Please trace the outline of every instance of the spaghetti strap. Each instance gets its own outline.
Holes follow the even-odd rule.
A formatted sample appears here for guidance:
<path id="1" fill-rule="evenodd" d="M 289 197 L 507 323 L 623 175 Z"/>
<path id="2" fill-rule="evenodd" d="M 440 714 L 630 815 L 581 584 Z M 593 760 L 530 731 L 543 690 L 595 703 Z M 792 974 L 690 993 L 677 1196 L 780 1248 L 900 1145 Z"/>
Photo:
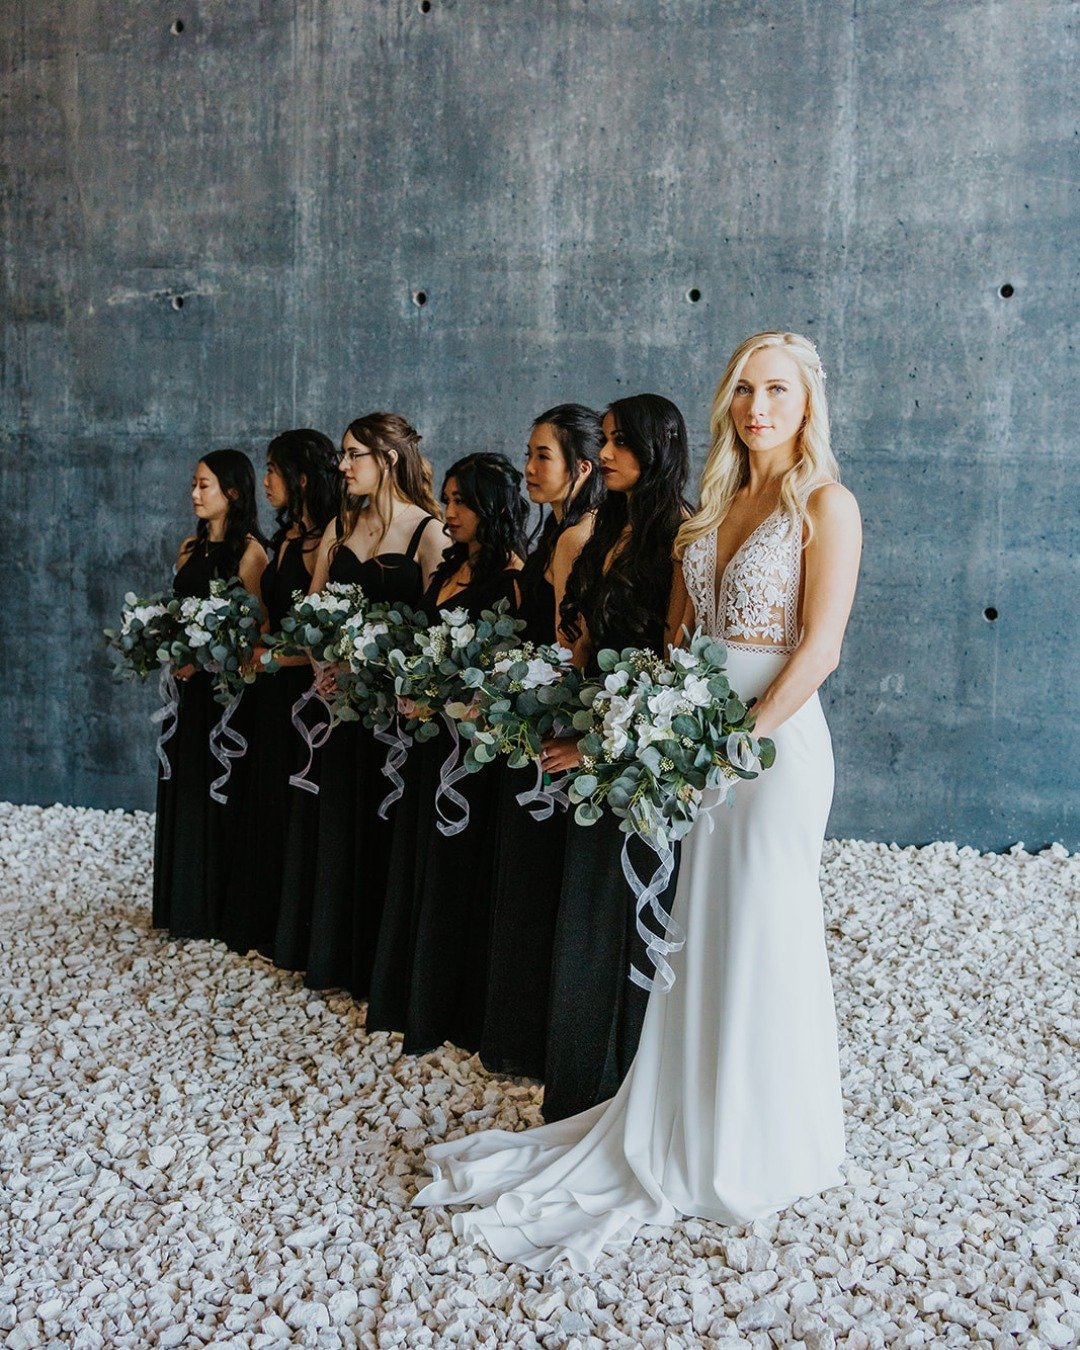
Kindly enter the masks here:
<path id="1" fill-rule="evenodd" d="M 438 518 L 429 514 L 423 518 L 416 528 L 409 542 L 405 556 L 408 560 L 412 560 L 419 545 L 423 533 L 429 523 Z"/>

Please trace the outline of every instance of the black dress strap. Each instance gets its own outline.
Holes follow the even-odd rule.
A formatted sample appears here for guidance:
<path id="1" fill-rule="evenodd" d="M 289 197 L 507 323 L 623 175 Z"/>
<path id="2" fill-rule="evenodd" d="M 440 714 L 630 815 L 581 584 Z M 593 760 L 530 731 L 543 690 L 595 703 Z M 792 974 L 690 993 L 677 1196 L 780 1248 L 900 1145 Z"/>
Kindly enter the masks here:
<path id="1" fill-rule="evenodd" d="M 416 551 L 418 547 L 423 533 L 429 523 L 438 518 L 429 514 L 424 517 L 416 528 L 409 542 L 405 556 L 409 561 L 413 560 Z"/>

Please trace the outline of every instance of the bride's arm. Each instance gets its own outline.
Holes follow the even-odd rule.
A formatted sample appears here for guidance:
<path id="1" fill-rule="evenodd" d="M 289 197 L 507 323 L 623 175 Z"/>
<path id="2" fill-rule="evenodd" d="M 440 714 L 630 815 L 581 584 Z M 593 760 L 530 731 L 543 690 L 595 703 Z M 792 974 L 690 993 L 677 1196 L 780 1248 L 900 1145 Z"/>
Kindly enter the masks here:
<path id="1" fill-rule="evenodd" d="M 665 626 L 664 647 L 665 657 L 672 646 L 678 647 L 687 643 L 687 635 L 693 632 L 695 624 L 694 608 L 686 587 L 681 561 L 677 558 L 674 563 L 672 586 Z"/>
<path id="2" fill-rule="evenodd" d="M 755 707 L 755 735 L 768 736 L 807 701 L 839 663 L 842 642 L 854 596 L 861 553 L 861 520 L 855 497 L 839 484 L 827 484 L 812 494 L 807 509 L 815 530 L 803 556 L 805 582 L 803 602 L 803 629 L 801 641 L 779 674 Z"/>

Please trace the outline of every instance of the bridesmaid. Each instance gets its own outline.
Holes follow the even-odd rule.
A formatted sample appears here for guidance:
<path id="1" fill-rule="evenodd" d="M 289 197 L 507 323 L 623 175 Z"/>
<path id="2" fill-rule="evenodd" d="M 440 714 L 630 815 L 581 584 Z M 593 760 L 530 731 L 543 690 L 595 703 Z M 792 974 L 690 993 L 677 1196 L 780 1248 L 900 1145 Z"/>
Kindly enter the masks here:
<path id="1" fill-rule="evenodd" d="M 686 511 L 684 492 L 690 467 L 685 422 L 677 407 L 662 396 L 643 394 L 615 401 L 604 414 L 600 467 L 608 491 L 597 512 L 594 532 L 575 562 L 560 609 L 563 633 L 573 641 L 576 662 L 590 670 L 600 649 L 647 648 L 661 655 L 666 651 L 673 576 L 672 544 Z M 631 962 L 647 972 L 644 945 L 636 934 L 632 894 L 621 870 L 620 855 L 625 838 L 615 818 L 607 814 L 594 826 L 569 823 L 562 890 L 554 940 L 544 1111 L 546 1121 L 562 1119 L 615 1095 L 636 1051 L 648 995 L 628 979 Z M 554 774 L 581 762 L 575 741 L 547 742 L 542 762 Z M 631 859 L 639 874 L 650 875 L 656 864 L 655 854 L 639 840 L 631 839 Z M 661 898 L 668 908 L 674 894 L 677 870 Z"/>
<path id="2" fill-rule="evenodd" d="M 316 820 L 295 853 L 290 852 L 275 959 L 281 964 L 305 971 L 305 983 L 312 988 L 344 988 L 360 999 L 367 995 L 385 885 L 390 828 L 376 813 L 389 787 L 381 772 L 386 750 L 358 723 L 343 723 L 334 730 L 320 757 L 320 793 L 305 810 Z M 355 419 L 344 432 L 339 463 L 345 489 L 339 518 L 327 527 L 318 551 L 310 590 L 319 591 L 329 582 L 360 584 L 367 599 L 418 606 L 426 583 L 439 564 L 446 541 L 432 491 L 432 469 L 420 451 L 420 435 L 401 415 L 379 412 Z"/>
<path id="3" fill-rule="evenodd" d="M 175 672 L 179 687 L 179 712 L 175 733 L 167 744 L 172 777 L 159 778 L 157 792 L 152 919 L 154 928 L 168 928 L 175 937 L 219 937 L 230 851 L 243 790 L 243 760 L 234 765 L 225 805 L 210 798 L 210 786 L 223 770 L 210 751 L 210 733 L 224 710 L 213 699 L 211 677 L 188 666 Z M 199 461 L 192 478 L 191 499 L 198 527 L 180 546 L 172 590 L 177 597 L 209 596 L 211 580 L 237 577 L 247 590 L 257 596 L 267 558 L 257 520 L 254 470 L 247 456 L 231 448 L 212 452 Z M 247 712 L 242 702 L 233 724 L 243 731 Z"/>
<path id="4" fill-rule="evenodd" d="M 470 804 L 470 823 L 463 832 L 447 838 L 437 829 L 434 799 L 441 766 L 450 750 L 450 736 L 444 734 L 415 746 L 408 757 L 406 794 L 395 808 L 389 877 L 368 1008 L 367 1029 L 404 1030 L 406 1053 L 422 1053 L 448 1040 L 470 1051 L 478 1048 L 483 1027 L 491 918 L 492 832 L 498 772 L 493 766 L 458 783 L 457 788 Z M 501 454 L 473 454 L 452 465 L 442 487 L 451 545 L 424 596 L 422 608 L 434 620 L 442 608 L 464 609 L 472 619 L 504 599 L 516 614 L 521 604 L 520 583 L 527 505 L 521 495 L 521 476 Z"/>
<path id="5" fill-rule="evenodd" d="M 500 774 L 494 860 L 491 945 L 486 1012 L 480 1050 L 481 1062 L 492 1072 L 541 1078 L 544 1074 L 552 945 L 563 872 L 568 814 L 558 808 L 547 820 L 537 821 L 515 799 L 532 785 L 531 772 L 508 770 Z M 536 643 L 555 643 L 558 612 L 573 565 L 592 532 L 597 506 L 605 491 L 597 457 L 603 441 L 600 414 L 579 404 L 563 404 L 542 413 L 533 423 L 526 454 L 525 481 L 528 496 L 535 505 L 551 507 L 521 574 L 522 614 L 528 625 L 523 636 Z"/>
<path id="6" fill-rule="evenodd" d="M 223 938 L 233 950 L 243 953 L 254 947 L 268 955 L 273 951 L 290 802 L 297 795 L 289 788 L 289 777 L 303 766 L 302 744 L 291 722 L 292 707 L 311 684 L 311 662 L 299 656 L 280 658 L 281 669 L 271 676 L 263 672 L 246 697 L 252 699 L 253 727 L 248 755 L 249 785 L 243 803 L 223 925 Z M 277 528 L 271 543 L 272 559 L 261 577 L 261 595 L 266 618 L 264 631 L 277 632 L 296 592 L 307 594 L 320 540 L 328 523 L 335 517 L 341 495 L 335 445 L 325 434 L 309 428 L 283 431 L 268 444 L 263 491 L 276 513 Z"/>

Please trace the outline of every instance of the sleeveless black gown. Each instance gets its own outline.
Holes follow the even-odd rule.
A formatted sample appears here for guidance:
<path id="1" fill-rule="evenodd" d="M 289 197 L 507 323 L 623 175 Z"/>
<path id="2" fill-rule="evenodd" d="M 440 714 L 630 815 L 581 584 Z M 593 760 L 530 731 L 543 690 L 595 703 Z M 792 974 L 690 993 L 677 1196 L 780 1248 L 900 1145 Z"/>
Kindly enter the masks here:
<path id="1" fill-rule="evenodd" d="M 651 972 L 643 942 L 636 933 L 633 895 L 623 875 L 620 858 L 625 838 L 615 817 L 606 811 L 596 825 L 580 826 L 570 818 L 567 828 L 564 872 L 554 937 L 543 1113 L 546 1122 L 567 1118 L 615 1095 L 636 1053 L 649 994 L 628 979 L 632 961 L 643 973 Z M 593 649 L 639 647 L 662 653 L 665 616 L 660 615 L 647 632 L 616 629 L 590 633 Z M 639 838 L 630 837 L 630 858 L 640 876 L 649 877 L 655 869 L 657 857 Z M 678 851 L 676 867 L 661 900 L 670 913 L 678 875 Z"/>
<path id="2" fill-rule="evenodd" d="M 391 785 L 381 772 L 387 750 L 359 723 L 344 723 L 335 728 L 321 753 L 319 764 L 320 795 L 308 798 L 314 806 L 315 828 L 307 836 L 308 848 L 298 855 L 308 870 L 300 877 L 298 867 L 290 868 L 286 880 L 291 890 L 283 898 L 283 921 L 288 904 L 289 925 L 279 924 L 278 963 L 305 970 L 305 984 L 313 989 L 343 988 L 358 998 L 366 998 L 381 918 L 390 839 L 390 823 L 379 820 L 377 811 Z M 415 529 L 404 554 L 386 553 L 363 562 L 346 546 L 339 547 L 330 563 L 329 580 L 360 585 L 369 601 L 419 606 L 423 593 L 423 572 L 415 556 L 424 531 L 435 517 L 426 516 Z"/>
<path id="3" fill-rule="evenodd" d="M 286 666 L 271 674 L 262 673 L 244 695 L 251 702 L 252 724 L 248 755 L 248 789 L 240 812 L 221 936 L 232 949 L 243 954 L 253 948 L 268 954 L 272 951 L 276 929 L 290 805 L 297 793 L 289 786 L 289 777 L 303 766 L 305 755 L 303 744 L 291 722 L 292 707 L 312 682 L 312 668 L 306 663 L 302 666 Z M 292 605 L 294 592 L 306 594 L 311 580 L 304 561 L 304 541 L 300 537 L 284 540 L 262 575 L 261 593 L 271 632 L 279 632 L 281 621 Z"/>
<path id="4" fill-rule="evenodd" d="M 470 823 L 463 832 L 447 838 L 436 827 L 435 793 L 442 765 L 452 745 L 449 733 L 443 730 L 432 740 L 413 745 L 404 772 L 406 792 L 394 808 L 392 838 L 383 920 L 377 948 L 367 1012 L 367 1029 L 403 1031 L 405 1053 L 423 1053 L 447 1041 L 472 1052 L 479 1048 L 485 1014 L 491 920 L 492 832 L 499 767 L 494 764 L 461 780 L 456 788 L 470 804 Z M 443 602 L 441 609 L 466 609 L 472 618 L 506 598 L 515 615 L 519 606 L 518 571 L 506 571 L 472 584 Z M 436 619 L 441 578 L 436 576 L 424 597 L 422 609 Z"/>
<path id="5" fill-rule="evenodd" d="M 176 937 L 219 938 L 232 850 L 247 777 L 246 757 L 232 761 L 232 772 L 225 790 L 227 804 L 219 804 L 210 797 L 210 786 L 224 771 L 210 751 L 210 733 L 225 709 L 213 699 L 211 676 L 201 671 L 179 684 L 179 714 L 175 732 L 165 747 L 173 774 L 168 780 L 159 775 L 157 790 L 152 917 L 153 927 L 166 928 Z M 174 576 L 173 591 L 177 597 L 209 596 L 211 580 L 230 575 L 234 569 L 225 567 L 221 543 L 199 542 Z M 231 724 L 244 736 L 250 732 L 250 703 L 245 694 Z"/>
<path id="6" fill-rule="evenodd" d="M 480 1051 L 481 1062 L 494 1073 L 542 1078 L 545 1071 L 553 942 L 563 876 L 568 814 L 558 806 L 547 820 L 536 821 L 515 798 L 535 785 L 533 766 L 521 770 L 503 769 L 499 780 L 494 840 L 491 931 L 487 1002 Z M 524 637 L 539 644 L 556 641 L 554 588 L 543 574 L 547 548 L 543 556 L 531 555 L 521 573 L 522 617 L 527 623 Z"/>

